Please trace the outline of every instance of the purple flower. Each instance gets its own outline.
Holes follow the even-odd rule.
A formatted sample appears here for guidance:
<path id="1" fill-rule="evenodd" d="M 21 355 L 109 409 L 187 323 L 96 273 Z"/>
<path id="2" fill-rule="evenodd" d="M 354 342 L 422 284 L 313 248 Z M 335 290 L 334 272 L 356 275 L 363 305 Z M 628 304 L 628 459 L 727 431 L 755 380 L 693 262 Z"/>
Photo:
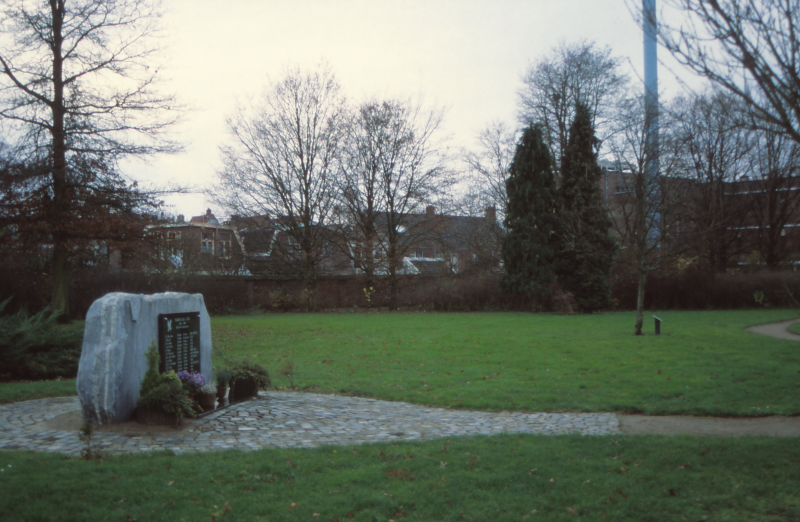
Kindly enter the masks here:
<path id="1" fill-rule="evenodd" d="M 177 375 L 185 387 L 190 388 L 200 388 L 205 385 L 205 380 L 202 374 L 198 373 L 192 374 L 187 371 L 180 371 Z"/>

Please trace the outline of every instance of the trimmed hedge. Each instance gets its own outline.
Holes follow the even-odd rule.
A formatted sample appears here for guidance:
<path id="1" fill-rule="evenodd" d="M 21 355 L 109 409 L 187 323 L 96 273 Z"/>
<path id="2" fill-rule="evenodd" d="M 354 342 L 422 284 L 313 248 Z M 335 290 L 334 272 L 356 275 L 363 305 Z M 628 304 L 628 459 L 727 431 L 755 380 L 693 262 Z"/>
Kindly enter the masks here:
<path id="1" fill-rule="evenodd" d="M 278 312 L 304 311 L 304 285 L 302 281 L 276 278 L 166 274 L 149 274 L 130 272 L 113 273 L 98 271 L 73 272 L 70 287 L 70 309 L 72 319 L 83 319 L 93 301 L 109 292 L 152 293 L 171 291 L 203 294 L 208 311 L 213 315 L 247 312 L 251 310 Z M 649 274 L 645 297 L 647 309 L 733 309 L 767 307 L 800 307 L 800 274 L 792 271 L 719 273 L 691 269 L 680 272 L 666 270 Z M 532 302 L 504 295 L 499 288 L 500 274 L 484 272 L 449 276 L 407 276 L 402 278 L 397 302 L 400 310 L 451 311 L 553 310 L 556 302 Z M 389 301 L 388 278 L 375 277 L 369 302 L 364 291 L 362 280 L 356 277 L 323 277 L 318 280 L 318 310 L 323 311 L 362 310 L 370 308 L 386 309 Z M 50 298 L 49 280 L 41 274 L 5 272 L 0 274 L 0 299 L 11 299 L 8 310 L 41 310 Z M 616 310 L 633 310 L 636 305 L 637 283 L 635 274 L 617 271 L 612 278 L 612 296 Z"/>

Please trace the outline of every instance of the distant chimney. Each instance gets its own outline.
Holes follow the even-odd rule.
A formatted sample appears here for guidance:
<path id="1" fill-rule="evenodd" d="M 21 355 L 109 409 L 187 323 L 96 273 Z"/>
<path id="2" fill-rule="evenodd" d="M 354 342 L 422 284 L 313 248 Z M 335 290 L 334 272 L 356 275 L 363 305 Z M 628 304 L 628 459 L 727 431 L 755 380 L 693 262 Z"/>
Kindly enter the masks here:
<path id="1" fill-rule="evenodd" d="M 208 208 L 205 217 L 204 222 L 210 221 L 209 220 L 213 217 L 212 212 L 210 208 Z"/>
<path id="2" fill-rule="evenodd" d="M 430 205 L 426 207 L 426 216 L 429 217 L 434 217 L 435 215 L 435 207 L 431 205 Z"/>
<path id="3" fill-rule="evenodd" d="M 485 213 L 485 220 L 491 223 L 495 223 L 496 221 L 496 210 L 494 206 L 490 206 L 486 208 Z"/>

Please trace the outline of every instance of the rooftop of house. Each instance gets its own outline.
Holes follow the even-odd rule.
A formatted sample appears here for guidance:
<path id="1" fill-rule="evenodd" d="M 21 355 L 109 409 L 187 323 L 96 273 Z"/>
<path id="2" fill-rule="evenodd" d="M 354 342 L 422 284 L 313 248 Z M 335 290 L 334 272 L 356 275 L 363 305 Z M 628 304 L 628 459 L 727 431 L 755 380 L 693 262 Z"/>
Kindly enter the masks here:
<path id="1" fill-rule="evenodd" d="M 195 216 L 190 219 L 190 223 L 196 224 L 220 225 L 220 224 L 209 207 L 205 215 Z"/>

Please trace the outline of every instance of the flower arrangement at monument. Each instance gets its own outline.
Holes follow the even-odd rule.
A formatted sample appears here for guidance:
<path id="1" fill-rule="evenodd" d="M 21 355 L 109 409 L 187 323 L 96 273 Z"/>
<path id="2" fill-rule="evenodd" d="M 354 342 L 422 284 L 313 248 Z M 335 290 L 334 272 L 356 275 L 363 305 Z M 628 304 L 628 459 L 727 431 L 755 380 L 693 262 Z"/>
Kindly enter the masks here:
<path id="1" fill-rule="evenodd" d="M 206 384 L 204 376 L 200 373 L 190 373 L 184 370 L 185 371 L 178 372 L 177 376 L 186 390 L 190 395 L 195 393 Z"/>
<path id="2" fill-rule="evenodd" d="M 185 417 L 195 417 L 194 402 L 189 398 L 181 380 L 175 372 L 171 372 L 164 374 L 159 373 L 159 354 L 154 340 L 150 345 L 146 355 L 148 366 L 140 386 L 139 397 L 137 404 L 137 421 L 146 424 L 172 424 L 179 425 Z"/>
<path id="3" fill-rule="evenodd" d="M 231 372 L 228 368 L 222 367 L 224 368 L 219 368 L 216 372 L 215 377 L 217 385 L 217 398 L 221 401 L 225 399 L 232 376 Z"/>
<path id="4" fill-rule="evenodd" d="M 196 390 L 195 395 L 195 400 L 205 412 L 214 410 L 217 397 L 217 386 L 213 379 Z"/>
<path id="5" fill-rule="evenodd" d="M 231 369 L 231 392 L 232 400 L 238 400 L 257 395 L 258 390 L 266 390 L 271 384 L 271 380 L 267 369 L 258 364 L 247 361 L 242 361 L 235 364 Z"/>

